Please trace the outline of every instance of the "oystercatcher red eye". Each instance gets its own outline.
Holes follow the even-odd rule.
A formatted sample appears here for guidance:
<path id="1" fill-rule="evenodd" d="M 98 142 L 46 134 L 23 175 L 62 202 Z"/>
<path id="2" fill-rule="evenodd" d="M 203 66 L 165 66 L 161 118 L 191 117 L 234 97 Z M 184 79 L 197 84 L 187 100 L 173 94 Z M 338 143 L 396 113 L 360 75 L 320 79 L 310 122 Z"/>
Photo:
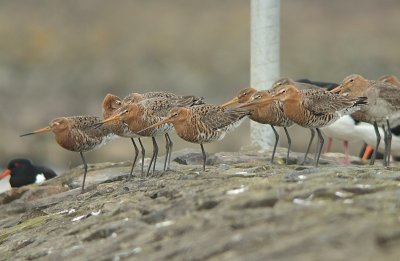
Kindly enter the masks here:
<path id="1" fill-rule="evenodd" d="M 21 165 L 17 162 L 15 162 L 14 165 L 15 167 L 19 167 Z"/>

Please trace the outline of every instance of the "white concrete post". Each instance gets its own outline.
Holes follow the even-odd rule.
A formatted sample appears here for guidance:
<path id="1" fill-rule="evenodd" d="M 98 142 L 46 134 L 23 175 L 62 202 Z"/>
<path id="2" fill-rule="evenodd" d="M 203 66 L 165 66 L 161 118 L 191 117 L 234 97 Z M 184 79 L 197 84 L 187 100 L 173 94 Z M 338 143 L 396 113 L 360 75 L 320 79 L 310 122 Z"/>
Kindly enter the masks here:
<path id="1" fill-rule="evenodd" d="M 268 89 L 271 87 L 272 83 L 278 79 L 280 74 L 280 16 L 280 0 L 251 0 L 251 86 L 259 90 Z M 263 149 L 269 148 L 274 145 L 275 138 L 274 134 L 270 126 L 261 124 L 255 122 L 251 122 L 251 137 L 252 143 L 259 146 Z"/>

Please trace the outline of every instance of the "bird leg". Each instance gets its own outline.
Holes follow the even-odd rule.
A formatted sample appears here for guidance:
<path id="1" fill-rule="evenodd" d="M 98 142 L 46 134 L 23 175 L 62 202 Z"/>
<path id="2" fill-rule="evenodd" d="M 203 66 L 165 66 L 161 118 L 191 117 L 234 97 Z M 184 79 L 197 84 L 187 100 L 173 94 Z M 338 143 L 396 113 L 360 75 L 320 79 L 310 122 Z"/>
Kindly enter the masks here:
<path id="1" fill-rule="evenodd" d="M 376 121 L 375 120 L 373 124 L 376 135 L 377 140 L 375 148 L 370 160 L 369 165 L 374 165 L 374 164 L 376 157 L 377 153 L 381 138 L 379 131 L 378 126 Z"/>
<path id="2" fill-rule="evenodd" d="M 290 164 L 289 163 L 289 155 L 291 147 L 291 140 L 290 136 L 286 127 L 283 127 L 287 137 L 288 144 L 288 148 L 286 158 L 286 165 Z"/>
<path id="3" fill-rule="evenodd" d="M 310 129 L 311 135 L 309 143 L 304 157 L 303 164 L 307 163 L 306 162 L 307 156 L 309 152 L 311 145 L 315 135 L 315 131 L 314 129 Z"/>
<path id="4" fill-rule="evenodd" d="M 382 124 L 382 127 L 384 135 L 384 146 L 385 144 L 383 159 L 383 166 L 387 166 L 387 149 L 388 147 L 387 132 L 384 124 Z"/>
<path id="5" fill-rule="evenodd" d="M 145 149 L 140 138 L 138 138 L 139 144 L 140 142 L 141 150 L 142 157 L 141 168 L 141 175 L 143 178 L 144 172 L 144 165 L 145 153 Z"/>
<path id="6" fill-rule="evenodd" d="M 158 153 L 158 146 L 154 137 L 152 137 L 153 145 L 153 154 L 148 168 L 147 175 L 147 176 L 149 175 L 152 164 L 153 164 L 153 168 L 152 175 L 154 175 L 155 168 L 157 155 Z"/>
<path id="7" fill-rule="evenodd" d="M 163 174 L 166 170 L 168 160 L 169 150 L 170 147 L 169 146 L 168 134 L 166 132 L 165 137 L 166 141 L 166 145 L 165 147 L 166 149 L 165 158 L 163 170 Z"/>
<path id="8" fill-rule="evenodd" d="M 166 142 L 166 152 L 164 166 L 163 172 L 170 169 L 170 164 L 172 151 L 173 143 L 168 133 L 165 134 Z"/>
<path id="9" fill-rule="evenodd" d="M 86 178 L 87 170 L 88 167 L 82 152 L 80 152 L 80 155 L 83 162 L 84 168 L 84 175 L 81 189 L 81 193 L 85 192 L 84 191 L 85 182 Z"/>
<path id="10" fill-rule="evenodd" d="M 206 159 L 206 154 L 202 143 L 200 143 L 201 148 L 202 152 L 203 160 L 203 171 L 205 171 Z"/>
<path id="11" fill-rule="evenodd" d="M 317 135 L 317 139 L 315 152 L 314 155 L 314 159 L 313 161 L 315 165 L 317 165 L 316 162 L 317 162 L 317 158 L 319 149 L 319 135 Z"/>
<path id="12" fill-rule="evenodd" d="M 167 170 L 170 170 L 170 166 L 172 154 L 173 143 L 169 135 L 170 134 L 166 134 L 169 140 L 169 152 L 168 161 Z"/>
<path id="13" fill-rule="evenodd" d="M 130 174 L 128 180 L 130 180 L 132 178 L 133 174 L 133 170 L 137 160 L 139 152 L 139 150 L 133 138 L 131 138 L 131 140 L 133 144 L 135 150 L 135 154 L 131 169 Z"/>
<path id="14" fill-rule="evenodd" d="M 387 145 L 387 153 L 386 151 L 387 157 L 386 161 L 387 165 L 385 166 L 389 166 L 390 165 L 391 151 L 392 135 L 389 121 L 387 118 L 387 131 L 386 135 Z"/>
<path id="15" fill-rule="evenodd" d="M 319 147 L 319 149 L 317 144 L 317 149 L 316 153 L 317 157 L 314 159 L 316 159 L 314 163 L 316 167 L 317 166 L 318 166 L 319 161 L 320 157 L 323 147 L 324 143 L 324 139 L 322 134 L 320 130 L 318 129 L 320 128 L 316 128 L 318 135 Z"/>
<path id="16" fill-rule="evenodd" d="M 271 161 L 270 161 L 272 165 L 274 158 L 275 154 L 277 145 L 279 140 L 279 135 L 277 131 L 274 126 L 270 125 L 275 135 L 275 142 L 272 154 Z"/>

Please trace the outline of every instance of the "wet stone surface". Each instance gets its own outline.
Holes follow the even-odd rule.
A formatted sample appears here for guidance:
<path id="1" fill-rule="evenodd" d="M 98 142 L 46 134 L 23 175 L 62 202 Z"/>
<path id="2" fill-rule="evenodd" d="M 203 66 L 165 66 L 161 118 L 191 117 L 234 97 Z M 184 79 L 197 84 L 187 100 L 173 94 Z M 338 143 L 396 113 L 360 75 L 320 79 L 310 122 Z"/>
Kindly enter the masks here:
<path id="1" fill-rule="evenodd" d="M 331 157 L 323 156 L 323 164 L 316 168 L 309 165 L 298 165 L 304 155 L 293 153 L 291 159 L 292 165 L 284 165 L 285 149 L 279 149 L 275 164 L 269 164 L 270 152 L 245 151 L 210 155 L 206 172 L 201 172 L 201 153 L 195 150 L 175 152 L 171 170 L 163 175 L 158 171 L 156 177 L 146 178 L 135 177 L 128 182 L 127 177 L 130 170 L 130 162 L 91 165 L 87 180 L 86 193 L 80 194 L 80 185 L 82 178 L 82 167 L 78 167 L 63 175 L 39 186 L 33 185 L 0 194 L 0 260 L 218 260 L 398 260 L 400 252 L 400 166 L 396 163 L 390 168 L 381 167 L 381 161 L 375 166 L 370 166 L 356 160 L 350 165 L 335 164 L 338 155 Z M 161 169 L 163 161 L 161 157 L 157 169 Z M 135 173 L 140 174 L 137 166 Z"/>

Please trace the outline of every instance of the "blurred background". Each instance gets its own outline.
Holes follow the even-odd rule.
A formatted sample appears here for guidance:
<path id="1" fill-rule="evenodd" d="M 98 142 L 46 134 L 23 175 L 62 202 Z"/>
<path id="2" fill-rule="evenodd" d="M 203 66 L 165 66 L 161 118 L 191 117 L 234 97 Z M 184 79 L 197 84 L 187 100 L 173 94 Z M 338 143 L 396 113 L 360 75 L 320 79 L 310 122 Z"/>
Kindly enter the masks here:
<path id="1" fill-rule="evenodd" d="M 78 153 L 68 152 L 57 145 L 51 133 L 21 138 L 17 135 L 46 126 L 51 119 L 61 116 L 86 115 L 101 115 L 101 101 L 108 92 L 122 97 L 131 92 L 164 91 L 202 96 L 210 103 L 221 104 L 236 95 L 239 90 L 249 85 L 250 43 L 250 1 L 240 0 L 205 0 L 201 1 L 173 0 L 166 1 L 148 0 L 121 0 L 117 1 L 97 0 L 72 1 L 52 0 L 23 1 L 18 0 L 1 0 L 0 5 L 0 100 L 1 107 L 0 168 L 5 167 L 9 159 L 16 157 L 27 157 L 39 164 L 44 164 L 61 171 L 82 163 Z M 395 0 L 380 1 L 368 0 L 324 1 L 310 0 L 281 1 L 281 76 L 338 82 L 351 73 L 358 73 L 374 80 L 385 73 L 400 76 L 400 2 Z M 132 158 L 133 149 L 129 140 L 119 139 L 99 150 L 89 153 L 87 159 L 89 163 L 108 161 L 124 161 Z M 249 125 L 247 121 L 237 130 L 227 136 L 222 142 L 206 145 L 207 152 L 236 151 L 248 143 Z M 302 141 L 308 140 L 309 132 L 293 127 L 290 131 L 295 144 L 294 151 L 302 151 L 306 148 Z M 199 146 L 181 141 L 174 133 L 175 151 L 189 146 L 199 150 Z M 159 137 L 159 144 L 164 154 L 164 139 Z M 151 152 L 151 144 L 147 141 L 148 156 Z M 334 149 L 343 151 L 339 143 Z M 360 147 L 355 145 L 352 151 L 358 151 Z"/>

